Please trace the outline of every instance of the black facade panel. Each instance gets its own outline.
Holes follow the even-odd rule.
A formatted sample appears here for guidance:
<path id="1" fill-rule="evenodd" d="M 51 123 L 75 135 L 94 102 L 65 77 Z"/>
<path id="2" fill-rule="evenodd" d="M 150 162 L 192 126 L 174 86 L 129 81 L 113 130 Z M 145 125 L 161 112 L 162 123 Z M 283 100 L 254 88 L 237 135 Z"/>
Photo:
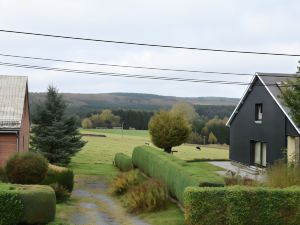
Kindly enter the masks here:
<path id="1" fill-rule="evenodd" d="M 286 118 L 286 135 L 291 136 L 299 136 L 299 135 L 295 128 L 289 120 L 290 119 Z"/>
<path id="2" fill-rule="evenodd" d="M 251 91 L 244 100 L 243 104 L 239 108 L 237 113 L 231 122 L 230 127 L 230 159 L 244 164 L 251 165 L 250 152 L 250 145 L 251 141 L 258 141 L 267 143 L 267 163 L 270 164 L 274 162 L 274 160 L 282 158 L 283 154 L 282 150 L 286 147 L 286 118 L 283 112 L 269 93 L 268 91 L 256 77 Z M 255 104 L 263 104 L 263 114 L 261 123 L 255 123 Z M 288 129 L 293 132 L 289 127 Z"/>

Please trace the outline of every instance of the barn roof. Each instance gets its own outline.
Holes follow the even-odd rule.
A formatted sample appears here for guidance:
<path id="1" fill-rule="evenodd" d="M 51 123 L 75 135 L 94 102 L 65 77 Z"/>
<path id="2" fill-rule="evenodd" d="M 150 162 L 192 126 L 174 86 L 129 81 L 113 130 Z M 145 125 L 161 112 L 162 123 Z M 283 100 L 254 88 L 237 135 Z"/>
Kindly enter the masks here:
<path id="1" fill-rule="evenodd" d="M 19 129 L 21 125 L 23 110 L 24 109 L 25 97 L 27 86 L 27 77 L 23 76 L 12 76 L 0 75 L 0 129 Z"/>
<path id="2" fill-rule="evenodd" d="M 242 103 L 249 93 L 251 89 L 251 88 L 254 84 L 255 78 L 259 79 L 264 86 L 286 116 L 299 134 L 300 134 L 300 128 L 296 126 L 290 114 L 290 109 L 286 106 L 283 103 L 281 98 L 280 97 L 282 93 L 282 86 L 289 80 L 293 81 L 294 80 L 298 77 L 300 77 L 300 74 L 295 74 L 263 73 L 256 73 L 237 106 L 227 122 L 227 125 L 230 125 L 235 116 L 238 112 L 239 108 L 242 107 Z"/>

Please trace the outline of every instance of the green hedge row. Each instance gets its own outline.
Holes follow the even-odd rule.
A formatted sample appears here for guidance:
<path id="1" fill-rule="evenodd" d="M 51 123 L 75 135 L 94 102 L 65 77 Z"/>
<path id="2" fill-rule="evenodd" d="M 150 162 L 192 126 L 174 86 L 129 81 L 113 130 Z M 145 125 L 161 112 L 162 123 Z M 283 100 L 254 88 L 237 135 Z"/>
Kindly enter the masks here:
<path id="1" fill-rule="evenodd" d="M 15 225 L 20 223 L 31 224 L 45 224 L 49 222 L 54 220 L 55 215 L 56 203 L 55 194 L 51 187 L 46 186 L 36 185 L 22 185 L 4 184 L 0 184 L 0 225 Z"/>
<path id="2" fill-rule="evenodd" d="M 49 185 L 57 183 L 64 187 L 67 190 L 71 193 L 73 189 L 74 183 L 74 174 L 72 170 L 64 167 L 61 167 L 49 164 L 48 170 L 46 174 L 46 176 L 42 183 L 42 184 L 47 185 Z"/>
<path id="3" fill-rule="evenodd" d="M 276 189 L 258 187 L 234 186 L 233 187 L 219 188 L 209 188 L 189 187 L 185 190 L 184 194 L 185 216 L 187 225 L 270 225 L 291 225 L 300 224 L 300 188 Z"/>
<path id="4" fill-rule="evenodd" d="M 15 186 L 8 184 L 2 184 L 1 182 L 0 187 L 0 225 L 13 225 L 17 224 L 22 220 L 24 213 L 24 205 L 22 201 L 21 197 Z"/>
<path id="5" fill-rule="evenodd" d="M 194 174 L 189 169 L 189 164 L 184 161 L 149 146 L 138 146 L 133 151 L 132 159 L 133 165 L 137 167 L 145 173 L 151 177 L 160 179 L 164 180 L 167 185 L 169 191 L 172 196 L 177 198 L 183 204 L 183 194 L 186 187 L 191 186 L 224 186 L 224 183 L 217 183 L 207 182 L 206 180 L 202 180 Z"/>
<path id="6" fill-rule="evenodd" d="M 116 167 L 118 167 L 121 171 L 126 172 L 134 168 L 133 167 L 133 166 L 131 157 L 128 156 L 122 153 L 117 153 L 115 154 L 114 163 Z"/>
<path id="7" fill-rule="evenodd" d="M 55 194 L 52 188 L 48 186 L 42 185 L 21 185 L 17 187 L 24 205 L 24 213 L 22 221 L 28 224 L 44 224 L 53 221 L 55 217 L 56 205 L 56 199 Z"/>

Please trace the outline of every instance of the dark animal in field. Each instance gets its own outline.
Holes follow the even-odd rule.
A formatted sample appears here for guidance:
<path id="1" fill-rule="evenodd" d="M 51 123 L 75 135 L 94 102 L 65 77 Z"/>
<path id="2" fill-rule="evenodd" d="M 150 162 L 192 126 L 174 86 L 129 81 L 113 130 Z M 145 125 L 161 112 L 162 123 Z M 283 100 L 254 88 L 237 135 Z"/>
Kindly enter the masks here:
<path id="1" fill-rule="evenodd" d="M 144 144 L 149 146 L 150 144 L 148 142 L 144 142 L 146 143 Z"/>
<path id="2" fill-rule="evenodd" d="M 201 150 L 201 147 L 200 146 L 196 146 L 197 151 L 198 150 Z"/>

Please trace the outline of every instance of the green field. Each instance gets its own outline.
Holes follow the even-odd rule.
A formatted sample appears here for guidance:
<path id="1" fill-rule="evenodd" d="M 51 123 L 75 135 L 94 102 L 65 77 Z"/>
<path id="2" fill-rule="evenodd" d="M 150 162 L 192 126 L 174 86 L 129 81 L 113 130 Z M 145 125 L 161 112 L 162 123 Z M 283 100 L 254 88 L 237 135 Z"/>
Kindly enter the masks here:
<path id="1" fill-rule="evenodd" d="M 103 134 L 107 136 L 105 137 L 84 136 L 83 139 L 88 142 L 83 149 L 73 157 L 69 167 L 73 169 L 76 175 L 97 175 L 99 179 L 103 179 L 109 182 L 113 179 L 118 172 L 117 168 L 113 166 L 114 155 L 118 152 L 122 152 L 127 155 L 131 156 L 134 147 L 148 143 L 153 146 L 150 142 L 149 131 L 125 130 L 123 131 L 115 129 L 110 130 L 106 129 L 93 129 L 83 130 L 83 129 L 79 131 L 83 134 Z M 220 147 L 216 146 L 211 147 L 207 146 L 205 147 L 201 146 L 201 151 L 197 150 L 195 145 L 186 144 L 173 149 L 179 151 L 173 154 L 184 160 L 189 160 L 205 158 L 216 159 L 228 159 L 228 151 L 225 146 Z M 139 216 L 151 224 L 156 225 L 172 224 L 173 225 L 182 225 L 184 222 L 183 212 L 174 204 L 170 204 L 168 208 L 165 210 L 153 213 L 144 213 Z M 205 162 L 195 162 L 189 164 L 191 165 L 190 169 L 197 172 L 210 181 L 214 181 L 214 179 L 221 179 L 220 177 L 216 176 L 215 171 L 220 169 L 212 165 Z M 63 214 L 65 209 L 64 205 L 58 206 L 59 214 Z"/>
<path id="2" fill-rule="evenodd" d="M 149 132 L 146 130 L 123 130 L 123 131 L 120 129 L 89 129 L 83 130 L 83 129 L 80 131 L 86 132 L 90 132 L 104 134 L 109 134 L 118 135 L 122 136 L 122 134 L 127 136 L 144 137 L 149 137 Z"/>

